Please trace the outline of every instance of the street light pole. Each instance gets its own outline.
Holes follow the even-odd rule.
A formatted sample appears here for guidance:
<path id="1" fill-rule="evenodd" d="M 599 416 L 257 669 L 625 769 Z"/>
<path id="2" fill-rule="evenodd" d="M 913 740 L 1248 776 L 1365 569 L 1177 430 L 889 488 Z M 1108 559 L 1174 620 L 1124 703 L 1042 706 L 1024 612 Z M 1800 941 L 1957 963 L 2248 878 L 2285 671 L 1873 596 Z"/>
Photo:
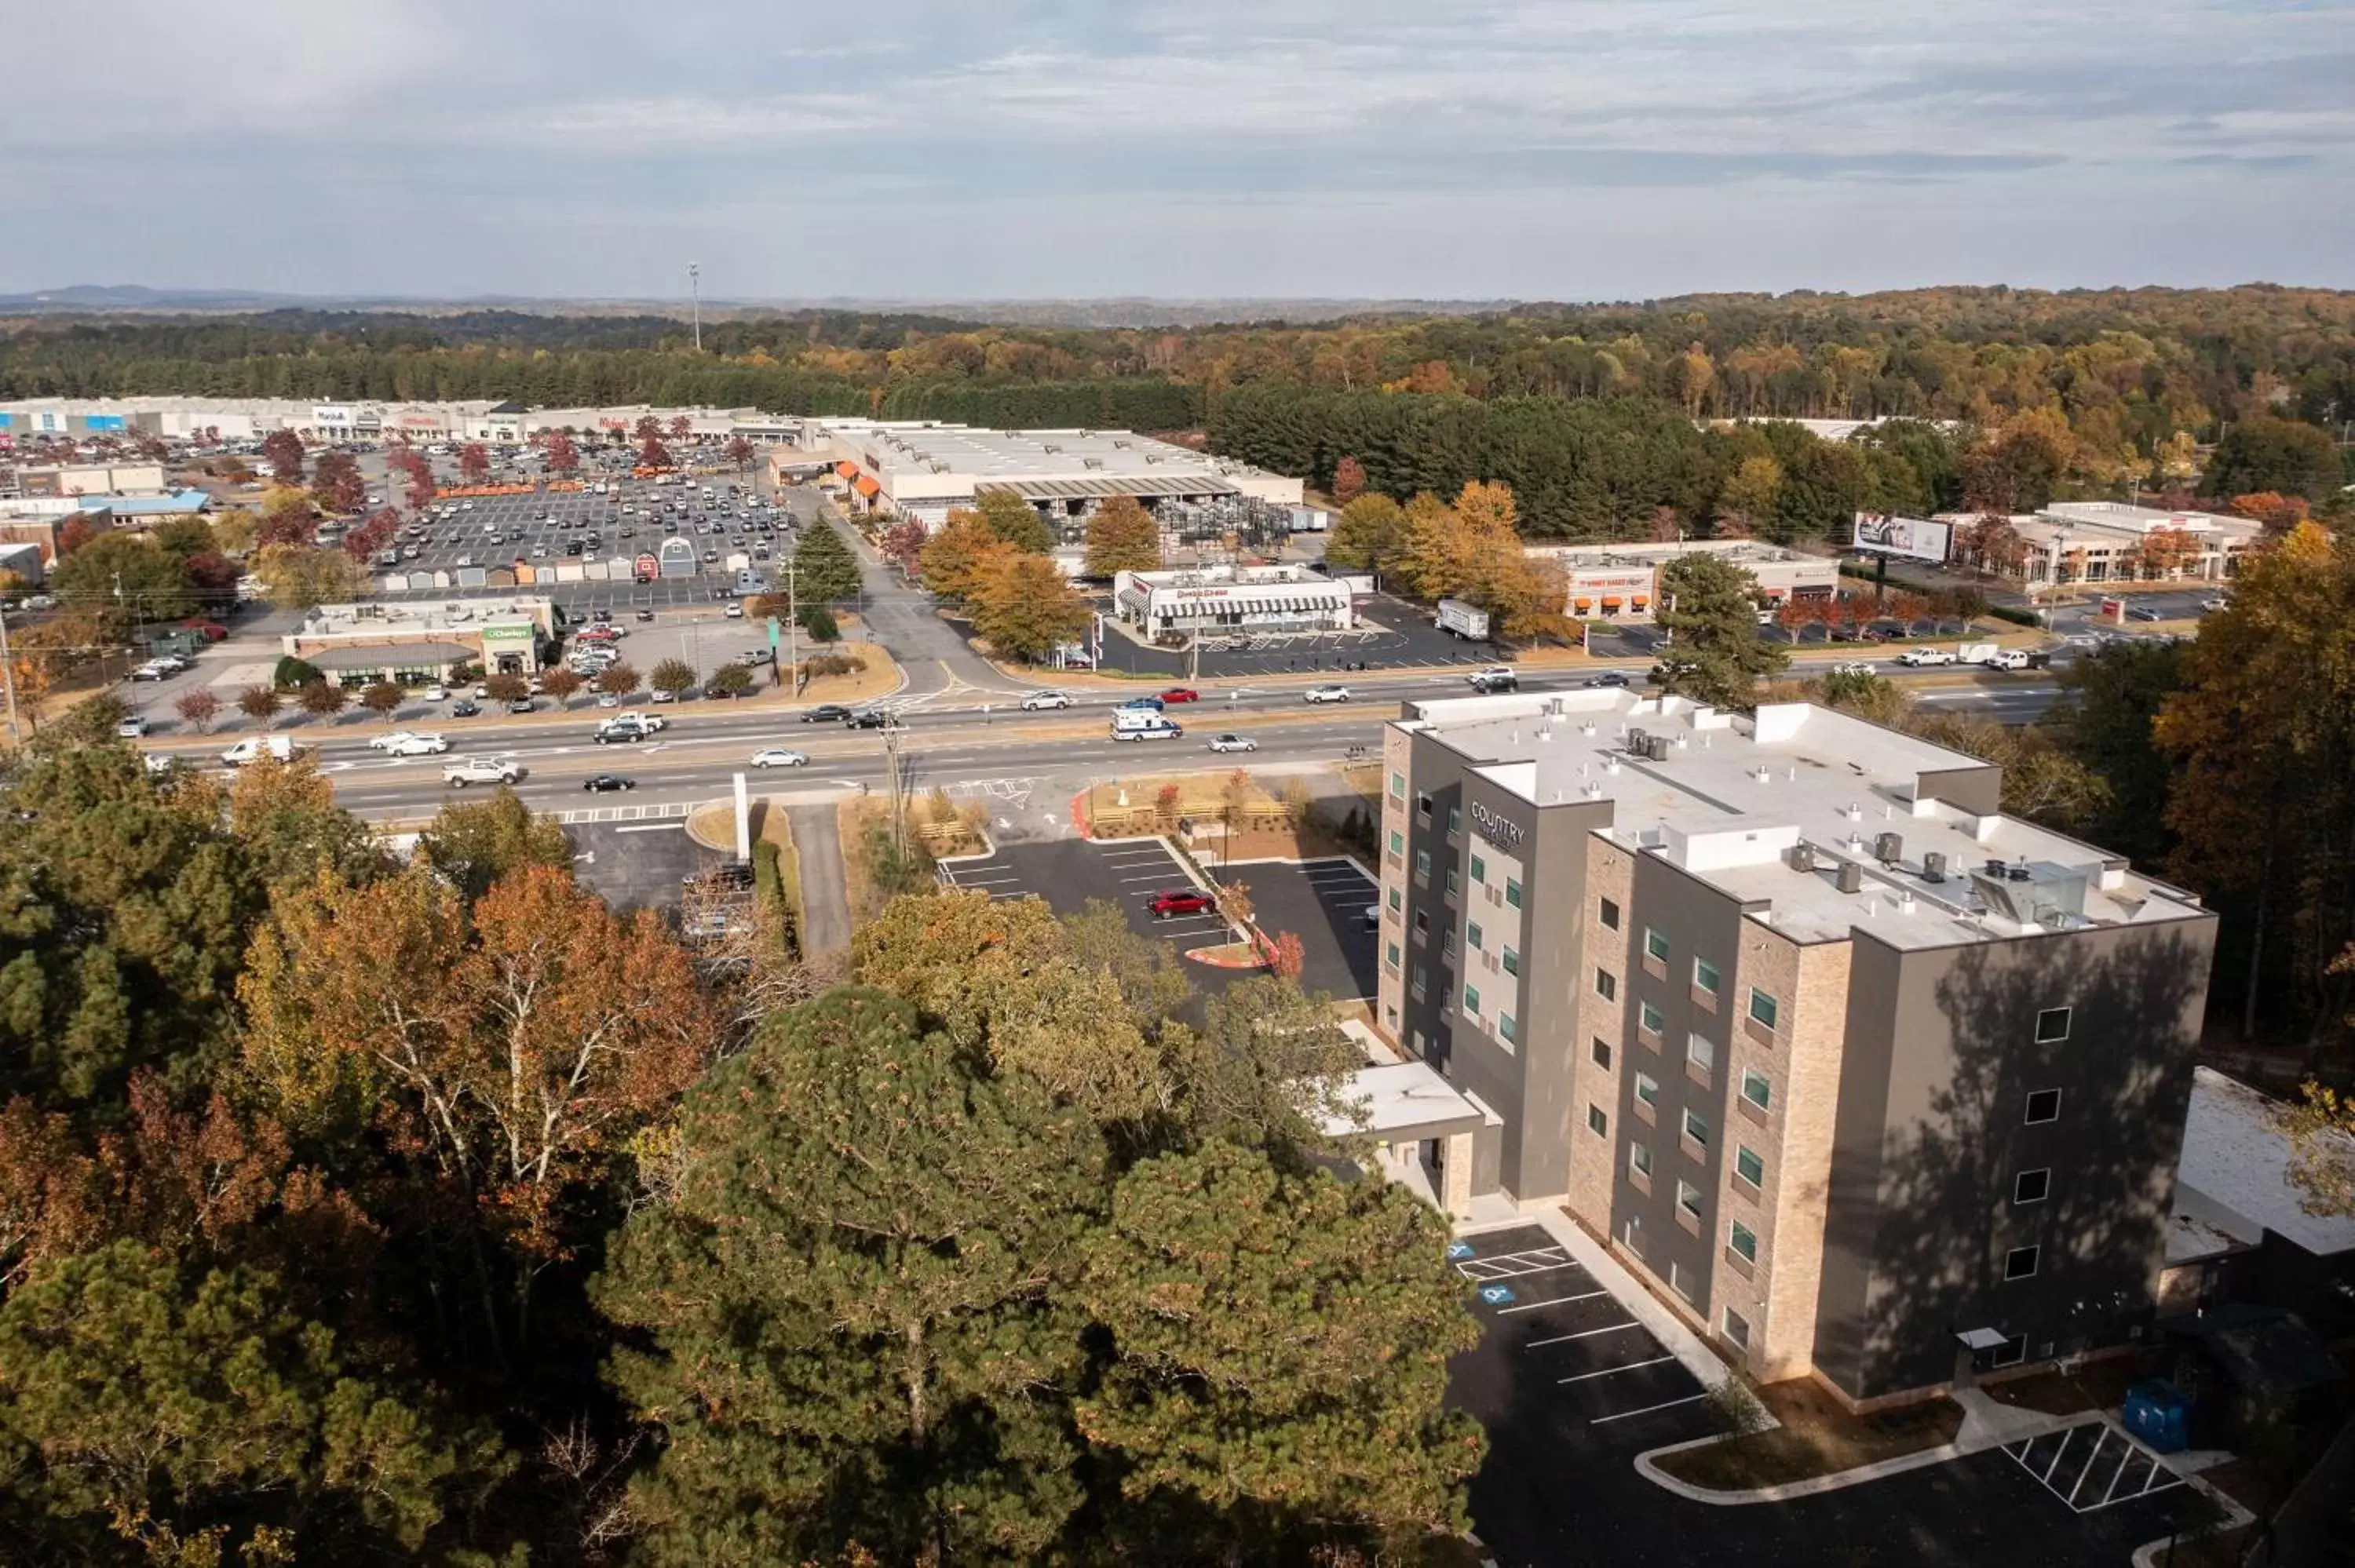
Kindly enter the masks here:
<path id="1" fill-rule="evenodd" d="M 0 603 L 0 687 L 5 687 L 7 726 L 12 747 L 22 745 L 22 738 L 18 719 L 13 665 L 8 645 L 5 606 Z"/>
<path id="2" fill-rule="evenodd" d="M 694 331 L 694 345 L 697 352 L 700 352 L 699 303 L 699 265 L 690 262 L 687 269 L 690 281 Z"/>

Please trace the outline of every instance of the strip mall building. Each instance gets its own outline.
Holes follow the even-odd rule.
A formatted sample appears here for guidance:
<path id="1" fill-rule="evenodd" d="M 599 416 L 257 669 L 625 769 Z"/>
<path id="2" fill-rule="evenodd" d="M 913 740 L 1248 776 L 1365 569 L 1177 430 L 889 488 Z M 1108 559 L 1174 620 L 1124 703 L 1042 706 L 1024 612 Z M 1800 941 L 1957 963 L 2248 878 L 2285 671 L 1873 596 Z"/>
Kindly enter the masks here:
<path id="1" fill-rule="evenodd" d="M 1744 568 L 1754 577 L 1761 599 L 1774 604 L 1792 599 L 1831 598 L 1838 592 L 1838 562 L 1744 539 L 1668 543 L 1529 547 L 1529 557 L 1551 564 L 1564 575 L 1565 612 L 1573 619 L 1650 622 L 1659 609 L 1658 572 L 1679 556 L 1711 555 Z"/>

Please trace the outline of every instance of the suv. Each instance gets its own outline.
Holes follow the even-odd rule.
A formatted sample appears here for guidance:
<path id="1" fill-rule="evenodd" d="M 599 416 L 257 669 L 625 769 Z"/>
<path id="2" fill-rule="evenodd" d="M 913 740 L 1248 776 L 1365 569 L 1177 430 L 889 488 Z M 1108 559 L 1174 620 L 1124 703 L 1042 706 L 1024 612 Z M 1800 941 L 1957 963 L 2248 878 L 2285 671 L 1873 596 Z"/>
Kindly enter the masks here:
<path id="1" fill-rule="evenodd" d="M 1036 711 L 1049 709 L 1068 709 L 1071 705 L 1071 700 L 1068 694 L 1058 691 L 1041 690 L 1028 694 L 1021 701 L 1020 706 L 1025 711 Z"/>
<path id="2" fill-rule="evenodd" d="M 1501 667 L 1492 667 L 1476 673 L 1467 678 L 1468 683 L 1476 694 L 1487 694 L 1518 691 L 1518 676 L 1512 670 Z"/>
<path id="3" fill-rule="evenodd" d="M 1151 899 L 1148 908 L 1156 919 L 1203 913 L 1215 908 L 1215 901 L 1209 895 L 1195 889 L 1171 889 L 1159 892 Z"/>
<path id="4" fill-rule="evenodd" d="M 1312 705 L 1337 703 L 1346 704 L 1351 700 L 1348 687 L 1336 684 L 1311 687 L 1304 694 L 1305 701 Z"/>
<path id="5" fill-rule="evenodd" d="M 446 765 L 443 770 L 445 784 L 462 788 L 472 783 L 514 784 L 522 775 L 522 770 L 511 761 L 495 758 L 467 758 Z"/>

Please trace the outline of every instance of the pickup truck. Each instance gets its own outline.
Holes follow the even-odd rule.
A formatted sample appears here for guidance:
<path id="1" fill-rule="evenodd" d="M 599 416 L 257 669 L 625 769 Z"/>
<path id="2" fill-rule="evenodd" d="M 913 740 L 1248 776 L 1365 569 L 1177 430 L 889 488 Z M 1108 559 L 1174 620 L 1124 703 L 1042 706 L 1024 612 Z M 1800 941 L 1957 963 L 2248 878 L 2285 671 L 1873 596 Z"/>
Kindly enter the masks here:
<path id="1" fill-rule="evenodd" d="M 446 765 L 443 770 L 445 784 L 461 788 L 472 783 L 514 784 L 521 776 L 522 770 L 512 762 L 495 758 L 466 758 Z"/>
<path id="2" fill-rule="evenodd" d="M 1987 667 L 1998 670 L 2012 671 L 2027 669 L 2031 666 L 2030 655 L 2024 651 L 2009 650 L 1995 652 L 1978 662 Z"/>
<path id="3" fill-rule="evenodd" d="M 1909 649 L 1896 656 L 1895 662 L 1913 667 L 1921 667 L 1951 665 L 1957 662 L 1957 654 L 1944 650 L 1928 648 Z"/>

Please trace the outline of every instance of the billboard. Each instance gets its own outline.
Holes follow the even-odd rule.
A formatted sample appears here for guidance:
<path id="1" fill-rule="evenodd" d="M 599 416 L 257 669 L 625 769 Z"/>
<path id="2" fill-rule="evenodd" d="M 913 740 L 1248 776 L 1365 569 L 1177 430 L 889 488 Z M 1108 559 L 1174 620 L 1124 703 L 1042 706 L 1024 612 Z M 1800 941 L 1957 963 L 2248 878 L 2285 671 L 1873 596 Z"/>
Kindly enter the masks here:
<path id="1" fill-rule="evenodd" d="M 1945 523 L 1859 511 L 1855 515 L 1854 549 L 1942 564 L 1948 558 L 1952 526 Z"/>

